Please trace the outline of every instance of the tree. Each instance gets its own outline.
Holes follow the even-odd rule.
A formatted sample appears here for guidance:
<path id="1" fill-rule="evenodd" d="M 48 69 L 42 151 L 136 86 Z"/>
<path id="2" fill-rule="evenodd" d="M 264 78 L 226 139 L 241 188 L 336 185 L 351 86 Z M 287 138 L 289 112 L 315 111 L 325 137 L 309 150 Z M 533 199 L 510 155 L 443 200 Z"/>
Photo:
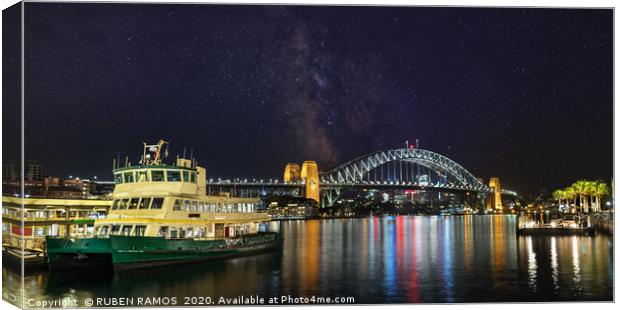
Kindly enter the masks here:
<path id="1" fill-rule="evenodd" d="M 559 189 L 557 190 L 556 190 L 552 193 L 553 197 L 553 198 L 558 200 L 558 209 L 560 208 L 562 201 L 565 197 L 566 196 L 564 191 L 560 189 Z"/>
<path id="2" fill-rule="evenodd" d="M 596 212 L 601 210 L 601 196 L 607 195 L 609 192 L 606 183 L 599 181 L 595 181 L 593 187 L 593 196 L 595 197 L 596 207 L 594 211 Z"/>
<path id="3" fill-rule="evenodd" d="M 576 203 L 577 195 L 577 194 L 575 190 L 572 186 L 570 186 L 566 188 L 565 187 L 564 192 L 566 196 L 567 202 L 568 205 L 568 200 L 571 199 L 573 200 L 573 205 L 576 209 L 577 205 L 577 201 Z"/>
<path id="4" fill-rule="evenodd" d="M 572 184 L 571 188 L 572 187 L 579 198 L 579 208 L 581 212 L 587 212 L 587 208 L 586 204 L 587 202 L 585 199 L 586 196 L 588 191 L 587 186 L 587 181 L 583 180 L 579 180 Z"/>

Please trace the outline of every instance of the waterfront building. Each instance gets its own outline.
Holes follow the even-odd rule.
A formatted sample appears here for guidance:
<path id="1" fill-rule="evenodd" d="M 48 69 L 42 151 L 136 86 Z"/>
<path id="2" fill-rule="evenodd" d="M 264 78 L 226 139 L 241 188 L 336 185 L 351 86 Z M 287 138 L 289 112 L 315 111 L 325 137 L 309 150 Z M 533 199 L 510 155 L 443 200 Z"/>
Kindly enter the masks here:
<path id="1" fill-rule="evenodd" d="M 19 168 L 16 162 L 12 161 L 7 161 L 2 163 L 2 176 L 3 182 L 6 180 L 18 180 L 20 179 Z"/>
<path id="2" fill-rule="evenodd" d="M 64 187 L 77 189 L 81 191 L 83 197 L 87 197 L 90 193 L 91 189 L 91 181 L 87 179 L 73 178 L 71 179 L 66 179 L 62 182 Z"/>
<path id="3" fill-rule="evenodd" d="M 100 196 L 110 196 L 114 190 L 116 184 L 112 181 L 101 181 L 95 180 L 90 183 L 90 193 L 91 195 Z"/>
<path id="4" fill-rule="evenodd" d="M 43 164 L 38 161 L 27 161 L 24 166 L 24 179 L 27 180 L 43 180 L 45 176 L 45 172 L 44 169 Z"/>
<path id="5" fill-rule="evenodd" d="M 312 199 L 300 197 L 286 196 L 281 196 L 279 197 L 271 197 L 267 202 L 267 211 L 270 217 L 275 219 L 282 218 L 310 218 L 318 215 L 318 203 Z"/>

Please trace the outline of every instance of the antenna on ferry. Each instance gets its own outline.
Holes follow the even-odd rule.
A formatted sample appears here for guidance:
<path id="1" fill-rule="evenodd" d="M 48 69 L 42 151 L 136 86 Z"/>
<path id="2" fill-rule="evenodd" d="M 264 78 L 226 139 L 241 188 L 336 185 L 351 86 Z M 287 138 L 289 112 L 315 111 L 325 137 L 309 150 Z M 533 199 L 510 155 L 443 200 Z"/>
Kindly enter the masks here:
<path id="1" fill-rule="evenodd" d="M 112 162 L 113 166 L 113 170 L 116 169 L 116 158 L 113 158 Z"/>
<path id="2" fill-rule="evenodd" d="M 186 157 L 186 148 L 184 145 L 183 153 L 183 157 L 181 158 L 185 159 Z"/>
<path id="3" fill-rule="evenodd" d="M 125 161 L 125 167 L 128 167 L 129 161 L 128 156 L 126 156 Z"/>

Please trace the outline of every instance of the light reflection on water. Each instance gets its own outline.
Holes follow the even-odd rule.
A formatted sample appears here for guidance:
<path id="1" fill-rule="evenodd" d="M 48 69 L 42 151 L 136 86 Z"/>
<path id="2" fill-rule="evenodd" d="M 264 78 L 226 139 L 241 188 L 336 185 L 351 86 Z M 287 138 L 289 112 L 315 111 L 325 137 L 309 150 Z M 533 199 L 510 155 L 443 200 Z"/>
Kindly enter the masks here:
<path id="1" fill-rule="evenodd" d="M 530 288 L 532 291 L 536 291 L 536 275 L 537 269 L 536 254 L 533 250 L 532 241 L 532 237 L 530 236 L 526 236 L 527 242 L 527 247 L 528 269 L 528 280 Z"/>
<path id="2" fill-rule="evenodd" d="M 556 239 L 555 237 L 551 237 L 551 269 L 554 288 L 556 290 L 560 288 L 559 285 L 559 274 L 558 270 L 557 253 L 557 248 Z"/>
<path id="3" fill-rule="evenodd" d="M 581 270 L 580 265 L 579 248 L 579 244 L 578 239 L 575 235 L 572 240 L 572 256 L 573 260 L 574 282 L 574 289 L 578 291 L 580 294 L 581 288 Z"/>
<path id="4" fill-rule="evenodd" d="M 213 262 L 118 273 L 91 273 L 81 276 L 58 274 L 51 275 L 44 271 L 29 273 L 26 278 L 26 295 L 39 298 L 128 296 L 176 296 L 180 298 L 187 296 L 235 297 L 242 294 L 258 294 L 267 298 L 287 294 L 294 296 L 354 296 L 358 303 L 415 302 L 525 301 L 611 300 L 613 285 L 612 240 L 607 236 L 585 237 L 578 236 L 558 237 L 517 236 L 514 216 L 401 217 L 318 220 L 281 222 L 285 245 L 282 252 Z M 19 278 L 11 269 L 3 268 L 3 289 L 16 289 L 19 285 Z"/>

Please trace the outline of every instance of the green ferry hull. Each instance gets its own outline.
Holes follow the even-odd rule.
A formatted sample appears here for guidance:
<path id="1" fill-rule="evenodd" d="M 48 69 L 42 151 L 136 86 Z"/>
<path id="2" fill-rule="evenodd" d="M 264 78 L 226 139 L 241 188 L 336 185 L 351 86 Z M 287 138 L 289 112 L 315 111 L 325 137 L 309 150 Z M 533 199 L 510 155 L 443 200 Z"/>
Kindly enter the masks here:
<path id="1" fill-rule="evenodd" d="M 98 268 L 112 268 L 112 263 L 111 248 L 109 239 L 100 238 L 92 238 L 74 239 L 47 237 L 46 242 L 47 261 L 50 271 L 68 270 Z"/>
<path id="2" fill-rule="evenodd" d="M 281 248 L 282 240 L 279 234 L 271 233 L 266 233 L 229 240 L 211 240 L 167 239 L 159 237 L 110 236 L 104 239 L 90 238 L 73 241 L 66 239 L 57 239 L 48 245 L 48 253 L 50 270 L 72 269 L 81 267 L 94 268 L 113 266 L 114 270 L 124 270 L 186 263 L 250 255 L 265 252 L 273 251 Z"/>

